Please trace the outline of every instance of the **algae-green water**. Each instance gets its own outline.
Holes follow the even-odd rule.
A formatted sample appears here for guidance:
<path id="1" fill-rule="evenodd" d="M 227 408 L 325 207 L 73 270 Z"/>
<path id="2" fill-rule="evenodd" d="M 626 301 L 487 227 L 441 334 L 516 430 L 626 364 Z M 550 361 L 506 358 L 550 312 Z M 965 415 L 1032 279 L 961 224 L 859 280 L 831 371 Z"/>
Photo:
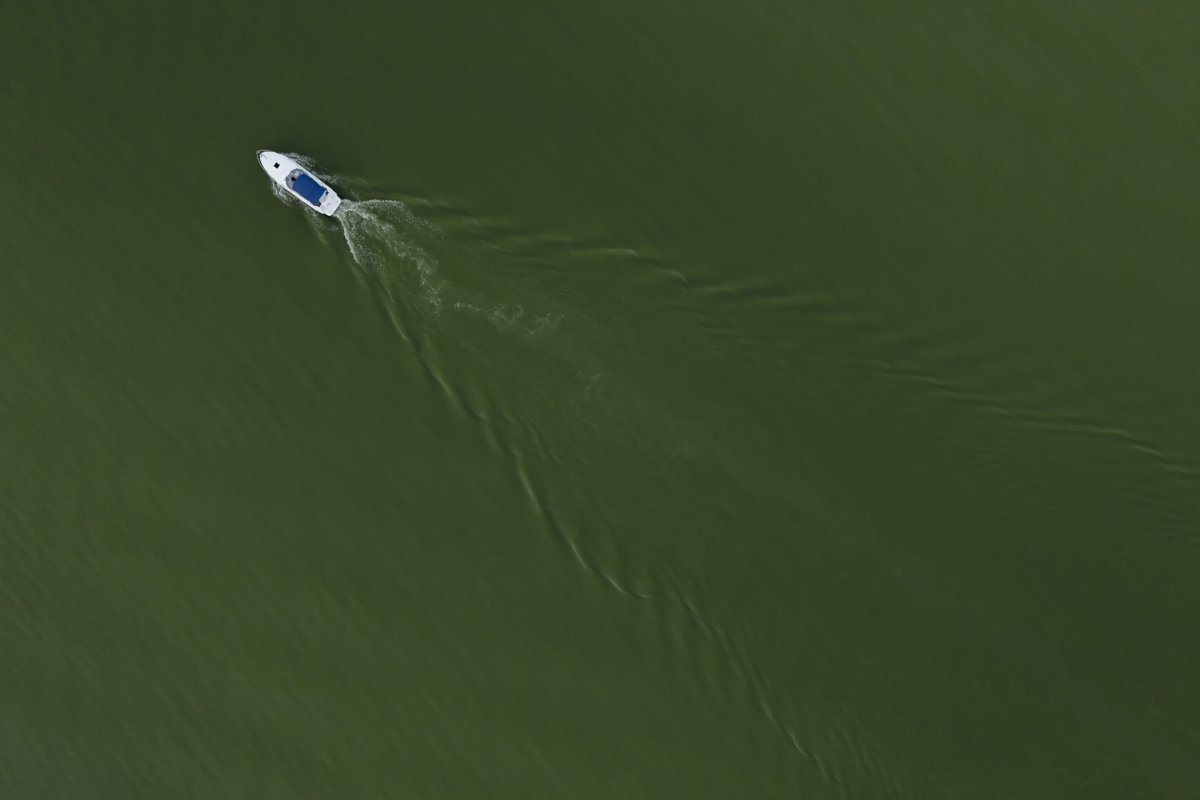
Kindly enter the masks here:
<path id="1" fill-rule="evenodd" d="M 119 0 L 106 4 L 10 3 L 0 15 L 0 793 L 6 798 L 321 798 L 799 798 L 855 800 L 1200 798 L 1200 226 L 1200 26 L 1185 2 L 663 2 L 153 3 Z M 301 155 L 348 200 L 334 219 L 277 196 L 253 155 L 264 148 Z"/>

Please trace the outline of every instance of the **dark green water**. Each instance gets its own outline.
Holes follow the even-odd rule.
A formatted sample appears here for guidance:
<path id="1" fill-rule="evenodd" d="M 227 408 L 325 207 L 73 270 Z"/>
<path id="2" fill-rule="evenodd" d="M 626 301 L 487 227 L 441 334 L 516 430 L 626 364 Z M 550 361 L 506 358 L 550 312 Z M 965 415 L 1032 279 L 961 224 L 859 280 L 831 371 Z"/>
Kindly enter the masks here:
<path id="1" fill-rule="evenodd" d="M 563 3 L 153 4 L 11 4 L 0 11 L 0 138 L 3 143 L 0 302 L 0 792 L 6 798 L 1159 798 L 1200 797 L 1200 414 L 1199 61 L 1195 5 L 1178 2 L 925 2 Z M 252 156 L 261 147 L 306 154 L 351 201 L 334 221 L 277 200 Z"/>

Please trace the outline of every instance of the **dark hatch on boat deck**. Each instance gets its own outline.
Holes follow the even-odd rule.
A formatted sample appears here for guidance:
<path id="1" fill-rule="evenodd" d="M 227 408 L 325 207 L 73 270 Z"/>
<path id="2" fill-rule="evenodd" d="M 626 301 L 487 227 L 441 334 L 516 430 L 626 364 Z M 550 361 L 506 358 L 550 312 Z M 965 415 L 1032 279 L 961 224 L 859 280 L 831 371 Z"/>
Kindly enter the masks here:
<path id="1" fill-rule="evenodd" d="M 319 205 L 321 199 L 326 190 L 310 176 L 304 173 L 302 173 L 296 177 L 292 187 L 294 191 L 314 206 Z"/>

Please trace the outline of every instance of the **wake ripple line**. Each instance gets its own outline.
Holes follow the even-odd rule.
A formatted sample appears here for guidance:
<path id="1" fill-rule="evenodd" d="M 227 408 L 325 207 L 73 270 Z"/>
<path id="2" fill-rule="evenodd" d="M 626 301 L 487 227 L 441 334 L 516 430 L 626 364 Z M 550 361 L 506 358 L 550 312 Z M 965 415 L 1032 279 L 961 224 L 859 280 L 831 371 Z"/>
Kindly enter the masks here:
<path id="1" fill-rule="evenodd" d="M 877 362 L 872 365 L 880 373 L 902 381 L 923 385 L 954 401 L 1010 420 L 1020 425 L 1061 433 L 1080 434 L 1115 441 L 1154 462 L 1159 468 L 1175 477 L 1190 481 L 1200 480 L 1200 469 L 1185 463 L 1130 431 L 1122 428 L 1006 405 L 1000 398 L 965 392 L 956 389 L 941 379 L 925 374 L 902 371 L 883 362 Z"/>
<path id="2" fill-rule="evenodd" d="M 525 459 L 518 449 L 501 440 L 501 449 L 508 457 L 531 506 L 548 531 L 579 567 L 618 595 L 661 606 L 667 604 L 680 609 L 691 624 L 721 657 L 724 668 L 749 695 L 754 706 L 798 756 L 812 764 L 820 778 L 833 787 L 840 797 L 849 797 L 849 787 L 836 764 L 802 742 L 794 727 L 780 716 L 771 700 L 770 683 L 747 655 L 745 649 L 735 640 L 681 588 L 668 588 L 645 592 L 625 585 L 594 559 L 590 558 L 535 485 L 525 465 Z M 888 796 L 899 796 L 888 790 Z"/>

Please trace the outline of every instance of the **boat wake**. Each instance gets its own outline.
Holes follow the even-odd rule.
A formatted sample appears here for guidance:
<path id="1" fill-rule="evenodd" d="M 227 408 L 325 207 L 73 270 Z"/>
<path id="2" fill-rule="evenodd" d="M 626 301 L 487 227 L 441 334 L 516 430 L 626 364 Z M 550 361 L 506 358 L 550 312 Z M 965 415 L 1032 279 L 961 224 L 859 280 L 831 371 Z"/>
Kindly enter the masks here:
<path id="1" fill-rule="evenodd" d="M 436 316 L 448 310 L 483 320 L 496 330 L 535 336 L 555 330 L 562 319 L 562 312 L 548 309 L 534 312 L 518 302 L 496 300 L 504 293 L 504 286 L 491 285 L 491 278 L 504 271 L 501 264 L 489 263 L 487 250 L 477 247 L 478 231 L 472 231 L 472 223 L 460 220 L 452 227 L 445 227 L 430 218 L 418 215 L 409 203 L 395 199 L 345 200 L 334 216 L 340 224 L 351 255 L 356 263 L 381 286 L 393 306 L 409 306 L 417 299 L 425 316 Z"/>
<path id="2" fill-rule="evenodd" d="M 342 227 L 342 231 L 354 261 L 376 279 L 394 301 L 394 291 L 404 288 L 403 270 L 414 275 L 422 298 L 433 309 L 440 310 L 444 304 L 442 283 L 437 279 L 438 259 L 428 250 L 415 241 L 418 232 L 428 235 L 430 230 L 414 216 L 406 204 L 396 200 L 345 200 L 335 215 Z"/>
<path id="3" fill-rule="evenodd" d="M 819 284 L 750 285 L 686 274 L 628 248 L 587 245 L 564 236 L 521 233 L 413 198 L 345 200 L 332 219 L 306 214 L 321 237 L 344 236 L 350 255 L 408 348 L 451 407 L 511 469 L 514 487 L 524 492 L 539 532 L 580 575 L 647 619 L 653 636 L 678 652 L 681 673 L 701 695 L 739 706 L 839 792 L 856 765 L 871 764 L 871 774 L 904 776 L 905 757 L 856 736 L 853 722 L 838 732 L 840 711 L 795 686 L 828 680 L 825 660 L 836 664 L 841 652 L 823 650 L 820 635 L 827 607 L 856 602 L 864 620 L 874 614 L 878 596 L 918 609 L 932 590 L 951 596 L 960 588 L 921 560 L 937 554 L 939 542 L 924 539 L 921 512 L 913 512 L 882 534 L 873 515 L 835 493 L 839 455 L 829 455 L 851 426 L 887 442 L 893 422 L 929 426 L 931 439 L 968 466 L 1023 487 L 1029 469 L 1028 454 L 1070 446 L 1095 457 L 1101 486 L 1120 476 L 1124 495 L 1113 494 L 1112 514 L 1134 507 L 1128 528 L 1163 530 L 1163 547 L 1192 547 L 1195 506 L 1179 504 L 1175 483 L 1160 493 L 1161 477 L 1194 484 L 1200 469 L 1122 425 L 973 385 L 970 375 L 916 331 L 898 330 L 868 309 L 845 303 Z M 1020 665 L 1025 652 L 1052 651 L 1055 645 L 999 614 L 979 652 L 1001 652 Z M 859 575 L 881 594 L 847 598 L 844 576 Z M 1075 492 L 1087 477 L 1045 474 L 1044 485 Z M 1067 508 L 1068 521 L 1085 530 L 1092 512 Z M 990 487 L 965 496 L 1001 508 Z M 887 686 L 887 671 L 847 685 Z M 1067 699 L 1077 707 L 1096 707 L 1087 692 Z M 956 613 L 950 619 L 975 635 L 971 620 Z M 798 624 L 816 633 L 809 641 L 795 634 Z M 968 503 L 960 521 L 971 523 L 974 505 Z"/>

